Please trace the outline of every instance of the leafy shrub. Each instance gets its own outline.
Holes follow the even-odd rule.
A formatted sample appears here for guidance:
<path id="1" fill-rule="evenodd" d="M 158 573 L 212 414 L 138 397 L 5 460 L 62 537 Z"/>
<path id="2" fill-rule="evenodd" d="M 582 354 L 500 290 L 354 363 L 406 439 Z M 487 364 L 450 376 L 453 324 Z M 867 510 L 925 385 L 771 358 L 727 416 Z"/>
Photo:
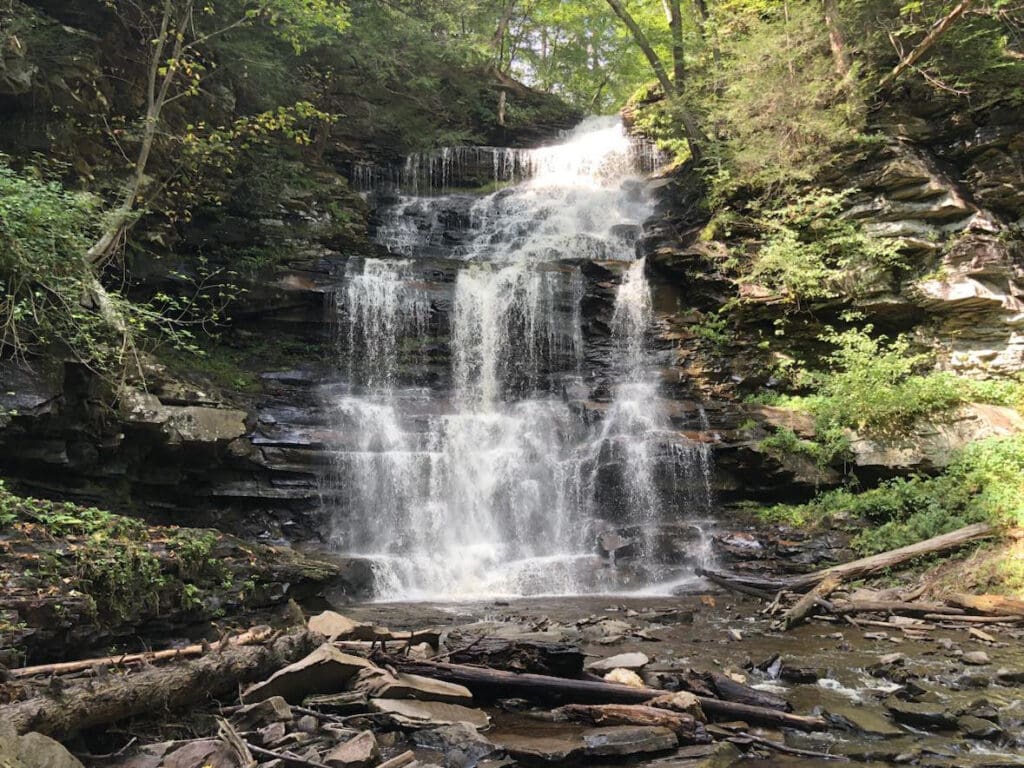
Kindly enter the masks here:
<path id="1" fill-rule="evenodd" d="M 802 439 L 790 428 L 782 427 L 761 441 L 760 446 L 762 450 L 781 459 L 791 455 L 807 457 L 820 469 L 825 469 L 849 451 L 849 440 L 840 432 L 831 432 L 825 435 L 818 433 L 815 440 Z"/>
<path id="2" fill-rule="evenodd" d="M 98 201 L 90 195 L 68 192 L 55 182 L 42 181 L 29 174 L 18 173 L 9 166 L 6 158 L 0 155 L 0 278 L 3 282 L 3 296 L 0 300 L 0 347 L 19 352 L 31 351 L 60 339 L 86 358 L 103 357 L 102 345 L 107 333 L 98 316 L 82 307 L 82 297 L 87 294 L 92 274 L 83 258 L 98 232 Z"/>
<path id="3" fill-rule="evenodd" d="M 819 397 L 812 402 L 811 408 L 819 424 L 826 429 L 833 427 L 848 427 L 881 435 L 901 433 L 919 417 L 949 408 L 964 400 L 957 378 L 950 374 L 938 372 L 917 373 L 929 364 L 930 354 L 912 354 L 910 340 L 904 335 L 891 340 L 883 336 L 872 336 L 873 327 L 869 324 L 863 328 L 839 332 L 831 330 L 821 337 L 835 346 L 835 351 L 826 359 L 830 366 L 829 371 L 810 374 L 810 380 L 817 385 Z"/>
<path id="4" fill-rule="evenodd" d="M 799 197 L 782 207 L 762 209 L 750 223 L 764 238 L 741 283 L 757 283 L 784 294 L 793 302 L 837 296 L 845 291 L 840 281 L 849 270 L 874 267 L 889 268 L 902 266 L 896 243 L 868 236 L 857 223 L 840 216 L 853 190 L 837 191 L 821 189 Z"/>
<path id="5" fill-rule="evenodd" d="M 936 477 L 917 477 L 893 479 L 860 494 L 845 488 L 824 493 L 806 505 L 778 505 L 763 511 L 762 516 L 769 520 L 800 520 L 805 522 L 827 518 L 850 518 L 866 523 L 852 545 L 864 554 L 882 552 L 955 530 L 969 524 L 982 521 L 1005 526 L 1024 525 L 1024 435 L 1006 438 L 994 438 L 972 443 L 960 451 L 943 474 Z"/>

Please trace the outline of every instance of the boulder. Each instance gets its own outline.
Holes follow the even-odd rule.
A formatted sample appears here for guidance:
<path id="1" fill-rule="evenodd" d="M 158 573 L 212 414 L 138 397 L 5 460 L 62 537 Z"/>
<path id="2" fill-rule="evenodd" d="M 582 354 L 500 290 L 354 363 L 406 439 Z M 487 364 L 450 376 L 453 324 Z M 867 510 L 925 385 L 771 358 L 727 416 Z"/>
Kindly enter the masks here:
<path id="1" fill-rule="evenodd" d="M 382 671 L 368 670 L 361 673 L 355 687 L 357 691 L 361 692 L 372 698 L 395 699 L 412 699 L 424 701 L 433 701 L 457 704 L 472 704 L 472 693 L 463 686 L 426 677 L 403 673 L 392 674 Z"/>
<path id="2" fill-rule="evenodd" d="M 445 757 L 445 764 L 461 766 L 461 768 L 473 768 L 482 760 L 498 751 L 497 747 L 482 735 L 472 726 L 463 721 L 455 724 L 438 728 L 417 731 L 412 737 L 413 743 L 420 747 L 442 753 Z"/>
<path id="3" fill-rule="evenodd" d="M 679 691 L 654 698 L 647 702 L 648 706 L 660 708 L 688 714 L 701 721 L 706 720 L 699 699 L 694 694 L 684 691 Z"/>
<path id="4" fill-rule="evenodd" d="M 243 706 L 232 715 L 232 723 L 240 730 L 250 730 L 257 726 L 261 726 L 276 722 L 290 722 L 293 718 L 292 710 L 286 701 L 281 696 L 272 696 L 256 703 Z"/>
<path id="5" fill-rule="evenodd" d="M 371 626 L 365 623 L 354 621 L 336 612 L 328 610 L 310 618 L 307 623 L 308 628 L 312 631 L 322 635 L 333 641 L 338 639 L 351 637 L 360 630 Z"/>
<path id="6" fill-rule="evenodd" d="M 217 739 L 206 739 L 186 743 L 166 756 L 160 764 L 162 768 L 238 768 L 237 758 L 231 748 L 225 743 Z"/>
<path id="7" fill-rule="evenodd" d="M 616 683 L 636 688 L 642 688 L 646 686 L 643 680 L 635 671 L 622 668 L 616 668 L 604 675 L 604 680 L 608 682 Z"/>
<path id="8" fill-rule="evenodd" d="M 7 768 L 82 768 L 82 763 L 76 758 L 61 744 L 48 736 L 33 732 L 21 736 L 17 736 L 13 728 L 4 724 L 0 724 L 0 766 Z"/>
<path id="9" fill-rule="evenodd" d="M 380 752 L 376 737 L 372 731 L 363 731 L 351 739 L 333 749 L 324 757 L 323 762 L 332 768 L 372 768 L 379 760 Z"/>
<path id="10" fill-rule="evenodd" d="M 299 703 L 308 695 L 339 692 L 362 670 L 376 669 L 375 665 L 363 658 L 345 654 L 327 643 L 305 658 L 278 671 L 266 681 L 252 685 L 242 693 L 242 702 L 255 703 L 274 696 L 279 696 L 289 703 Z"/>
<path id="11" fill-rule="evenodd" d="M 466 723 L 477 729 L 486 728 L 490 721 L 488 715 L 480 710 L 443 702 L 421 701 L 405 699 L 392 699 L 376 698 L 369 701 L 371 710 L 386 715 L 400 727 L 419 728 L 451 725 L 462 722 Z"/>
<path id="12" fill-rule="evenodd" d="M 851 448 L 856 465 L 863 468 L 876 468 L 912 470 L 917 469 L 931 470 L 945 468 L 957 451 L 968 444 L 984 438 L 1010 436 L 1024 431 L 1024 418 L 1012 408 L 986 404 L 968 404 L 939 419 L 934 417 L 921 419 L 912 428 L 907 436 L 896 438 L 868 437 L 851 433 Z"/>
<path id="13" fill-rule="evenodd" d="M 583 734 L 584 754 L 591 756 L 621 756 L 664 751 L 678 746 L 678 738 L 671 729 L 657 726 L 616 726 L 589 730 Z"/>

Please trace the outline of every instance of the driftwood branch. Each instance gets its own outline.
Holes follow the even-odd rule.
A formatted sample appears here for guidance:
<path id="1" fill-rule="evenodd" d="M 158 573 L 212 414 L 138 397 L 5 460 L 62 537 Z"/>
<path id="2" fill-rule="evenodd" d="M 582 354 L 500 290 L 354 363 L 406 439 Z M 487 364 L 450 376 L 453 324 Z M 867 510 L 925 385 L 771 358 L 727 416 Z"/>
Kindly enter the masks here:
<path id="1" fill-rule="evenodd" d="M 970 7 L 975 0 L 961 0 L 948 14 L 934 24 L 926 36 L 908 54 L 904 56 L 891 72 L 880 81 L 879 88 L 885 90 L 906 70 L 914 66 L 928 51 L 953 25 Z"/>
<path id="2" fill-rule="evenodd" d="M 153 652 L 101 657 L 69 662 L 53 663 L 13 669 L 8 673 L 11 677 L 20 678 L 42 675 L 60 675 L 87 670 L 97 666 L 114 667 L 165 660 L 173 660 L 204 655 L 210 650 L 209 644 L 195 644 L 180 648 Z M 241 646 L 264 642 L 271 636 L 272 630 L 268 627 L 256 627 L 237 636 L 227 639 L 227 643 L 232 646 Z"/>
<path id="3" fill-rule="evenodd" d="M 752 590 L 773 594 L 784 589 L 801 592 L 811 589 L 832 575 L 847 581 L 871 575 L 923 556 L 958 548 L 972 542 L 992 536 L 996 533 L 995 527 L 986 523 L 977 523 L 958 530 L 890 551 L 863 558 L 808 574 L 792 577 L 776 578 L 760 577 L 709 569 L 698 569 L 697 574 L 711 579 L 721 585 L 747 593 Z"/>
<path id="4" fill-rule="evenodd" d="M 799 600 L 788 610 L 782 615 L 781 624 L 783 628 L 789 629 L 802 623 L 816 607 L 842 584 L 843 579 L 841 575 L 830 574 Z"/>

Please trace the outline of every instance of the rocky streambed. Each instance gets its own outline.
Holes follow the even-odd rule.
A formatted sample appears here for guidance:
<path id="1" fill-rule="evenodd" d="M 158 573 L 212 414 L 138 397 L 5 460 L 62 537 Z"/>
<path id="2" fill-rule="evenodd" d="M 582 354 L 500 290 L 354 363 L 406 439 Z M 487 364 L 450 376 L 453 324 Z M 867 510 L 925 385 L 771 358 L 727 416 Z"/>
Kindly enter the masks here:
<path id="1" fill-rule="evenodd" d="M 902 618 L 841 620 L 819 616 L 786 632 L 775 629 L 757 599 L 710 590 L 678 597 L 608 596 L 457 603 L 365 603 L 307 617 L 305 627 L 252 646 L 223 642 L 196 661 L 131 667 L 114 663 L 77 671 L 78 678 L 21 678 L 14 669 L 5 694 L 18 700 L 0 709 L 0 718 L 22 731 L 49 730 L 90 766 L 243 766 L 234 736 L 247 743 L 253 761 L 262 765 L 346 768 L 549 766 L 659 766 L 663 768 L 722 768 L 752 759 L 771 764 L 834 762 L 990 768 L 1024 765 L 1024 628 L 1013 621 L 960 626 Z M 23 748 L 11 766 L 79 765 L 62 752 L 58 763 L 43 759 L 62 748 L 38 735 L 0 735 L 0 759 Z M 81 696 L 104 704 L 78 709 L 92 727 L 76 728 L 53 714 L 68 711 Z M 94 718 L 114 701 L 125 702 L 134 715 L 98 728 Z M 154 712 L 118 692 L 141 684 L 149 697 L 168 704 Z M 559 689 L 577 683 L 604 688 L 597 697 Z M 192 688 L 168 691 L 169 681 L 187 673 Z M 493 676 L 493 683 L 464 680 L 466 672 Z"/>
<path id="2" fill-rule="evenodd" d="M 750 733 L 794 747 L 862 762 L 929 765 L 1024 766 L 1024 628 L 920 628 L 915 620 L 899 620 L 900 629 L 817 621 L 783 632 L 772 629 L 757 600 L 731 594 L 711 593 L 677 598 L 609 597 L 535 599 L 503 604 L 372 604 L 351 607 L 347 614 L 397 627 L 431 624 L 448 628 L 449 638 L 481 635 L 578 644 L 591 664 L 610 657 L 633 667 L 646 686 L 676 690 L 686 689 L 691 672 L 721 674 L 760 691 L 784 698 L 798 714 L 822 714 L 832 727 L 817 733 L 754 727 Z M 584 729 L 537 722 L 498 706 L 488 738 L 515 751 L 548 752 L 552 758 Z M 715 765 L 727 765 L 741 756 L 720 748 L 699 758 L 685 749 L 679 754 L 634 756 L 640 763 L 665 767 L 695 765 L 712 757 Z M 774 762 L 812 759 L 779 753 L 753 744 L 745 754 L 758 753 Z M 720 723 L 712 728 L 747 730 L 735 724 Z"/>

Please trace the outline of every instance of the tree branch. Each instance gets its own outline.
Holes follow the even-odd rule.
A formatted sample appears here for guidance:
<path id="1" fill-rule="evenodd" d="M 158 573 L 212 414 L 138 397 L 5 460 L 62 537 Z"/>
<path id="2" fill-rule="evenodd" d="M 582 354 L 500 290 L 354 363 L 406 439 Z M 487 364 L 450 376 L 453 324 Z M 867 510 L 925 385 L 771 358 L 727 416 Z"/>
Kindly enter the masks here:
<path id="1" fill-rule="evenodd" d="M 928 51 L 953 25 L 970 7 L 975 0 L 961 0 L 946 16 L 936 22 L 922 41 L 895 66 L 893 70 L 880 81 L 879 88 L 883 90 L 887 88 L 907 69 L 917 63 Z"/>

